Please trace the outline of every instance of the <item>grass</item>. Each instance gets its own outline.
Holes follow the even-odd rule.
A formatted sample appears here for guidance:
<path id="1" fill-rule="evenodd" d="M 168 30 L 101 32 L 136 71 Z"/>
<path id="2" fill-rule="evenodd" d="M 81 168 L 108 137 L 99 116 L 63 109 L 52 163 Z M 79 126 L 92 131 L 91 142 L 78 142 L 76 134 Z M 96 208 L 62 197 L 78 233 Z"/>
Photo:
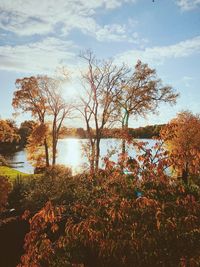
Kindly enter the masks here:
<path id="1" fill-rule="evenodd" d="M 0 166 L 0 176 L 3 175 L 1 176 L 6 176 L 12 181 L 13 181 L 18 177 L 20 176 L 22 178 L 27 178 L 31 175 L 29 174 L 27 174 L 11 168 L 6 166 Z"/>

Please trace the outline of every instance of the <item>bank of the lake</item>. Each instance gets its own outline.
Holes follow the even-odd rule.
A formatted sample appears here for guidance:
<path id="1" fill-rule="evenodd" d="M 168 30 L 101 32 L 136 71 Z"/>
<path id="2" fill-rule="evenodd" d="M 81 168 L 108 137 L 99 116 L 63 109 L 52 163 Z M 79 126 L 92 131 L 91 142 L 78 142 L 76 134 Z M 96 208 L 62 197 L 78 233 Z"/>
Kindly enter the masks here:
<path id="1" fill-rule="evenodd" d="M 31 175 L 17 170 L 10 167 L 4 166 L 0 166 L 0 176 L 4 176 L 8 177 L 11 182 L 15 181 L 16 179 L 16 178 L 20 177 L 21 178 L 27 178 Z"/>

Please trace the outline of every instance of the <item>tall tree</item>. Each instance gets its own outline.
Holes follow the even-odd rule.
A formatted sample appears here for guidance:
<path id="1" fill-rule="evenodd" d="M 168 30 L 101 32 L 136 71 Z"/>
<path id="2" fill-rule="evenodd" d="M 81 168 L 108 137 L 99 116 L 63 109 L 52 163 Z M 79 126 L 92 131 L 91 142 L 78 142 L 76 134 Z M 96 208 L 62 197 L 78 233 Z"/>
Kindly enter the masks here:
<path id="1" fill-rule="evenodd" d="M 28 159 L 32 164 L 33 166 L 38 167 L 40 168 L 45 166 L 46 165 L 45 158 L 44 139 L 49 148 L 50 148 L 52 137 L 51 139 L 50 129 L 49 125 L 47 123 L 43 124 L 39 123 L 35 123 L 29 136 L 27 140 L 27 144 L 26 147 L 28 154 Z M 51 158 L 52 154 L 50 149 L 49 150 L 49 158 Z"/>
<path id="2" fill-rule="evenodd" d="M 116 114 L 115 109 L 118 107 L 114 104 L 113 99 L 116 95 L 118 93 L 117 88 L 121 86 L 122 81 L 129 69 L 125 65 L 119 66 L 115 65 L 112 60 L 100 61 L 96 59 L 92 52 L 88 51 L 80 56 L 87 62 L 87 69 L 86 73 L 83 73 L 82 76 L 83 83 L 85 90 L 85 95 L 81 99 L 82 104 L 79 110 L 83 116 L 86 124 L 87 135 L 89 139 L 90 145 L 90 166 L 92 171 L 98 170 L 99 166 L 100 148 L 100 143 L 102 136 L 102 132 L 105 127 L 109 128 L 116 119 L 115 114 Z"/>
<path id="3" fill-rule="evenodd" d="M 51 128 L 52 150 L 52 165 L 56 164 L 56 150 L 60 131 L 63 123 L 66 118 L 70 116 L 72 109 L 71 105 L 67 103 L 62 96 L 60 89 L 62 81 L 58 79 L 51 78 L 47 76 L 39 76 L 35 77 L 32 77 L 20 79 L 16 81 L 17 90 L 14 94 L 13 103 L 14 108 L 21 108 L 24 112 L 29 111 L 31 112 L 32 116 L 37 118 L 37 120 L 41 125 L 41 129 L 46 123 L 46 129 L 48 126 Z M 47 167 L 50 164 L 49 147 L 46 135 L 43 139 L 45 149 L 46 165 Z M 46 133 L 46 130 L 41 132 Z"/>
<path id="4" fill-rule="evenodd" d="M 31 115 L 41 124 L 45 124 L 45 119 L 48 111 L 47 100 L 47 99 L 42 89 L 43 85 L 44 85 L 42 76 L 37 76 L 39 77 L 30 76 L 32 77 L 26 77 L 21 79 L 17 79 L 15 84 L 17 89 L 14 93 L 13 101 L 12 103 L 15 109 L 20 109 L 24 111 L 22 112 L 31 112 Z M 45 156 L 46 166 L 49 166 L 49 149 L 46 138 L 44 140 Z"/>
<path id="5" fill-rule="evenodd" d="M 66 118 L 71 118 L 71 113 L 72 115 L 73 108 L 72 104 L 66 102 L 66 100 L 62 97 L 61 88 L 60 90 L 62 81 L 57 79 L 55 79 L 48 77 L 43 77 L 44 81 L 43 92 L 44 90 L 44 95 L 46 96 L 48 108 L 48 114 L 52 119 L 52 165 L 56 165 L 56 159 L 57 145 L 59 137 L 63 123 Z"/>
<path id="6" fill-rule="evenodd" d="M 118 87 L 119 92 L 116 96 L 115 101 L 119 108 L 120 113 L 122 129 L 126 132 L 128 129 L 130 117 L 144 116 L 150 112 L 154 112 L 157 108 L 160 103 L 163 102 L 167 103 L 174 104 L 178 95 L 179 94 L 175 93 L 171 86 L 163 86 L 161 81 L 156 74 L 156 70 L 151 68 L 146 64 L 144 64 L 139 60 L 136 65 L 133 73 L 123 81 L 121 88 Z M 122 145 L 122 152 L 125 153 L 125 139 Z"/>
<path id="7" fill-rule="evenodd" d="M 186 111 L 181 113 L 161 130 L 161 138 L 165 141 L 168 151 L 169 149 L 171 159 L 175 170 L 178 176 L 182 177 L 182 180 L 186 183 L 188 183 L 188 179 L 190 175 L 200 175 L 200 115 L 195 115 L 188 111 Z"/>

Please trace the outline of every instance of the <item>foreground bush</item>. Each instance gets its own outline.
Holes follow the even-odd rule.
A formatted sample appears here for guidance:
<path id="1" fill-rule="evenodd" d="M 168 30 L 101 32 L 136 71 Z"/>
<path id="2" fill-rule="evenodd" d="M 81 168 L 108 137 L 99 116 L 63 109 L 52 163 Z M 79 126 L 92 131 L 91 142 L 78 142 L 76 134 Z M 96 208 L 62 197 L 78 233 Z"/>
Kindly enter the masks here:
<path id="1" fill-rule="evenodd" d="M 6 177 L 2 176 L 0 176 L 0 212 L 2 212 L 5 208 L 7 204 L 8 198 L 8 196 L 12 188 L 11 184 L 10 183 Z"/>
<path id="2" fill-rule="evenodd" d="M 53 206 L 51 202 L 47 202 L 45 206 L 30 220 L 30 231 L 25 238 L 25 254 L 22 258 L 22 266 L 71 266 L 72 263 L 81 264 L 85 266 L 113 267 L 132 266 L 144 267 L 149 266 L 199 266 L 200 262 L 200 198 L 199 191 L 194 188 L 184 186 L 180 183 L 167 178 L 139 181 L 133 180 L 117 171 L 107 173 L 101 172 L 94 180 L 90 181 L 85 177 L 77 178 L 77 186 L 76 198 L 69 205 Z M 139 191 L 143 196 L 137 197 Z"/>
<path id="3" fill-rule="evenodd" d="M 37 198 L 45 197 L 38 207 L 47 201 L 43 208 L 30 218 L 30 232 L 26 235 L 24 247 L 26 252 L 21 258 L 20 267 L 41 267 L 45 266 L 52 267 L 80 266 L 89 267 L 145 267 L 149 266 L 176 267 L 194 267 L 200 265 L 200 192 L 198 186 L 185 184 L 166 175 L 166 169 L 171 163 L 166 152 L 161 148 L 160 144 L 156 144 L 157 152 L 152 153 L 151 149 L 146 148 L 144 143 L 136 144 L 141 151 L 135 159 L 129 158 L 124 154 L 120 156 L 118 164 L 105 159 L 105 169 L 91 174 L 84 174 L 73 176 L 52 170 L 43 176 L 33 192 L 28 195 L 37 202 Z M 23 217 L 30 216 L 27 211 Z M 123 174 L 126 169 L 128 175 Z"/>

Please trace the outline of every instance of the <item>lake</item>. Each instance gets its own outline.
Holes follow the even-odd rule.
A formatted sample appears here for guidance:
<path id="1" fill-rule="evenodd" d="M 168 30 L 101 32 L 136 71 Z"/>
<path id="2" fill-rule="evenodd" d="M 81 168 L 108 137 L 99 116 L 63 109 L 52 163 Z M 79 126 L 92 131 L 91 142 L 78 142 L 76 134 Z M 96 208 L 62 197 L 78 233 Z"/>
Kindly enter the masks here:
<path id="1" fill-rule="evenodd" d="M 87 159 L 83 152 L 83 145 L 87 143 L 87 139 L 67 138 L 59 140 L 57 150 L 58 151 L 57 156 L 57 164 L 62 164 L 71 168 L 73 173 L 82 172 L 80 171 L 86 169 L 89 167 Z M 13 154 L 7 157 L 13 168 L 26 173 L 32 174 L 34 171 L 34 167 L 28 162 L 26 150 L 24 149 Z M 110 139 L 101 139 L 101 154 L 100 167 L 103 167 L 103 162 L 102 158 L 108 155 L 109 152 L 114 151 L 110 159 L 117 162 L 118 155 L 121 151 L 121 140 L 112 138 Z M 151 139 L 140 139 L 140 141 L 148 142 L 150 144 L 147 146 L 152 147 L 156 141 Z M 128 150 L 128 154 L 133 157 L 136 153 L 133 148 L 129 147 Z"/>

